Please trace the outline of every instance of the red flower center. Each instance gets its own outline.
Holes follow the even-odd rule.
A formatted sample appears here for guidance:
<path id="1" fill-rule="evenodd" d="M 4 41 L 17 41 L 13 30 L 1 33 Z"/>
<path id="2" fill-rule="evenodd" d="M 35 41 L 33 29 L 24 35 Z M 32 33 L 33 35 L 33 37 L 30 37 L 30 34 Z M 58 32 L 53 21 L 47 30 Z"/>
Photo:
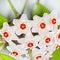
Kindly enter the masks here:
<path id="1" fill-rule="evenodd" d="M 17 56 L 18 54 L 18 52 L 13 52 L 11 53 Z"/>
<path id="2" fill-rule="evenodd" d="M 43 29 L 47 26 L 46 25 L 45 23 L 41 23 L 40 26 L 41 29 Z"/>
<path id="3" fill-rule="evenodd" d="M 34 44 L 31 42 L 29 42 L 28 45 L 28 47 L 32 47 Z"/>
<path id="4" fill-rule="evenodd" d="M 6 36 L 6 39 L 9 35 L 8 32 L 4 32 L 3 34 L 5 38 Z"/>
<path id="5" fill-rule="evenodd" d="M 45 42 L 48 43 L 52 40 L 50 38 L 46 38 Z"/>
<path id="6" fill-rule="evenodd" d="M 58 39 L 60 39 L 60 34 L 58 34 Z"/>
<path id="7" fill-rule="evenodd" d="M 52 20 L 52 24 L 56 24 L 56 19 L 54 17 Z"/>
<path id="8" fill-rule="evenodd" d="M 36 59 L 39 59 L 43 56 L 37 56 Z"/>
<path id="9" fill-rule="evenodd" d="M 26 26 L 23 22 L 20 26 L 20 27 L 23 31 L 26 27 Z"/>

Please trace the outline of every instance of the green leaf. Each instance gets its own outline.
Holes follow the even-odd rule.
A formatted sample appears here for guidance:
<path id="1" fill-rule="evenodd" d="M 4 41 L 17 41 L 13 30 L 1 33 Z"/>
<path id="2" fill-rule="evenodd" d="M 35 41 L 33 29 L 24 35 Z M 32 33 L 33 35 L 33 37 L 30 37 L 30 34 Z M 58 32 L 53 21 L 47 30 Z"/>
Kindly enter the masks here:
<path id="1" fill-rule="evenodd" d="M 32 50 L 30 48 L 26 49 L 28 50 L 28 53 L 30 57 L 30 60 L 34 60 L 34 58 L 32 54 Z"/>
<path id="2" fill-rule="evenodd" d="M 8 22 L 8 19 L 2 15 L 0 13 L 0 30 L 3 26 L 3 23 L 6 22 Z"/>
<path id="3" fill-rule="evenodd" d="M 54 51 L 52 55 L 52 58 L 49 60 L 60 60 L 60 47 Z"/>
<path id="4" fill-rule="evenodd" d="M 2 35 L 0 33 L 0 38 L 2 38 Z"/>
<path id="5" fill-rule="evenodd" d="M 32 13 L 32 19 L 34 15 L 43 16 L 44 13 L 50 13 L 50 12 L 45 6 L 38 2 L 37 2 L 33 8 Z"/>
<path id="6" fill-rule="evenodd" d="M 60 25 L 58 25 L 58 29 L 60 29 Z"/>
<path id="7" fill-rule="evenodd" d="M 0 54 L 0 58 L 3 60 L 16 60 L 14 58 L 4 54 Z"/>

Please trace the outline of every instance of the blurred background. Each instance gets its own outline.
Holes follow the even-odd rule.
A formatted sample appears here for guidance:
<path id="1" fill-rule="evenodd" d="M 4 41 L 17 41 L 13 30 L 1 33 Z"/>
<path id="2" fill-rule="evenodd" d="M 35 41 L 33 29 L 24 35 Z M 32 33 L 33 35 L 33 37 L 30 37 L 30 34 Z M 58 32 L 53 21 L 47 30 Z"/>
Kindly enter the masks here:
<path id="1" fill-rule="evenodd" d="M 1 14 L 10 19 L 16 18 L 15 17 L 15 16 L 8 3 L 7 0 L 0 0 L 0 14 Z M 46 6 L 46 7 L 52 11 L 52 10 L 56 9 L 59 14 L 60 17 L 60 0 L 40 0 L 40 4 L 41 3 Z M 30 18 L 31 12 L 33 7 L 37 0 L 28 0 L 27 5 L 24 12 L 25 13 L 27 14 L 28 18 Z M 26 0 L 11 0 L 16 9 L 20 14 L 21 12 L 23 7 Z"/>

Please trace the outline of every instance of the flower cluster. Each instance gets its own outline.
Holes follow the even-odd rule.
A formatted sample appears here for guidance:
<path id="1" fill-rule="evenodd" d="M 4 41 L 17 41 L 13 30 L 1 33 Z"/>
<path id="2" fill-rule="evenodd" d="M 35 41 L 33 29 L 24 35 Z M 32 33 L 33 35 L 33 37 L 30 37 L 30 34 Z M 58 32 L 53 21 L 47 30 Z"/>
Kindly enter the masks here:
<path id="1" fill-rule="evenodd" d="M 54 52 L 56 48 L 57 49 L 60 45 L 60 28 L 59 30 L 60 24 L 60 19 L 57 14 L 56 11 L 53 11 L 49 14 L 46 13 L 42 16 L 44 17 L 35 16 L 34 15 L 33 20 L 28 20 L 27 16 L 24 14 L 22 15 L 20 19 L 14 19 L 13 22 L 13 26 L 9 26 L 7 22 L 6 21 L 3 25 L 3 27 L 0 31 L 0 33 L 5 40 L 9 45 L 8 44 L 7 48 L 9 51 L 10 52 L 9 55 L 13 57 L 17 60 L 32 60 L 30 59 L 35 60 L 49 60 L 50 57 L 52 57 L 53 50 Z"/>

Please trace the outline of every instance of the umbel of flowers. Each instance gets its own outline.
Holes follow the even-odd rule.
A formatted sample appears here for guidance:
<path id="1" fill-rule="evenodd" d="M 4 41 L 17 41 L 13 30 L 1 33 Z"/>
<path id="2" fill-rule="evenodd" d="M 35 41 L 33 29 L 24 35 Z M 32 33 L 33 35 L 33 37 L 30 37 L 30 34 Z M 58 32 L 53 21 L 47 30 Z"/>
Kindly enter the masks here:
<path id="1" fill-rule="evenodd" d="M 0 31 L 0 33 L 4 39 L 9 45 L 6 47 L 9 51 L 9 55 L 13 57 L 17 60 L 48 60 L 51 56 L 52 58 L 52 54 L 58 47 L 59 49 L 60 43 L 60 28 L 59 30 L 60 22 L 60 18 L 58 16 L 56 11 L 53 11 L 49 14 L 46 13 L 42 16 L 44 17 L 35 16 L 34 15 L 33 20 L 28 20 L 27 16 L 24 14 L 22 15 L 20 19 L 14 19 L 13 22 L 13 26 L 9 26 L 9 25 L 6 21 L 3 25 L 3 27 Z"/>

